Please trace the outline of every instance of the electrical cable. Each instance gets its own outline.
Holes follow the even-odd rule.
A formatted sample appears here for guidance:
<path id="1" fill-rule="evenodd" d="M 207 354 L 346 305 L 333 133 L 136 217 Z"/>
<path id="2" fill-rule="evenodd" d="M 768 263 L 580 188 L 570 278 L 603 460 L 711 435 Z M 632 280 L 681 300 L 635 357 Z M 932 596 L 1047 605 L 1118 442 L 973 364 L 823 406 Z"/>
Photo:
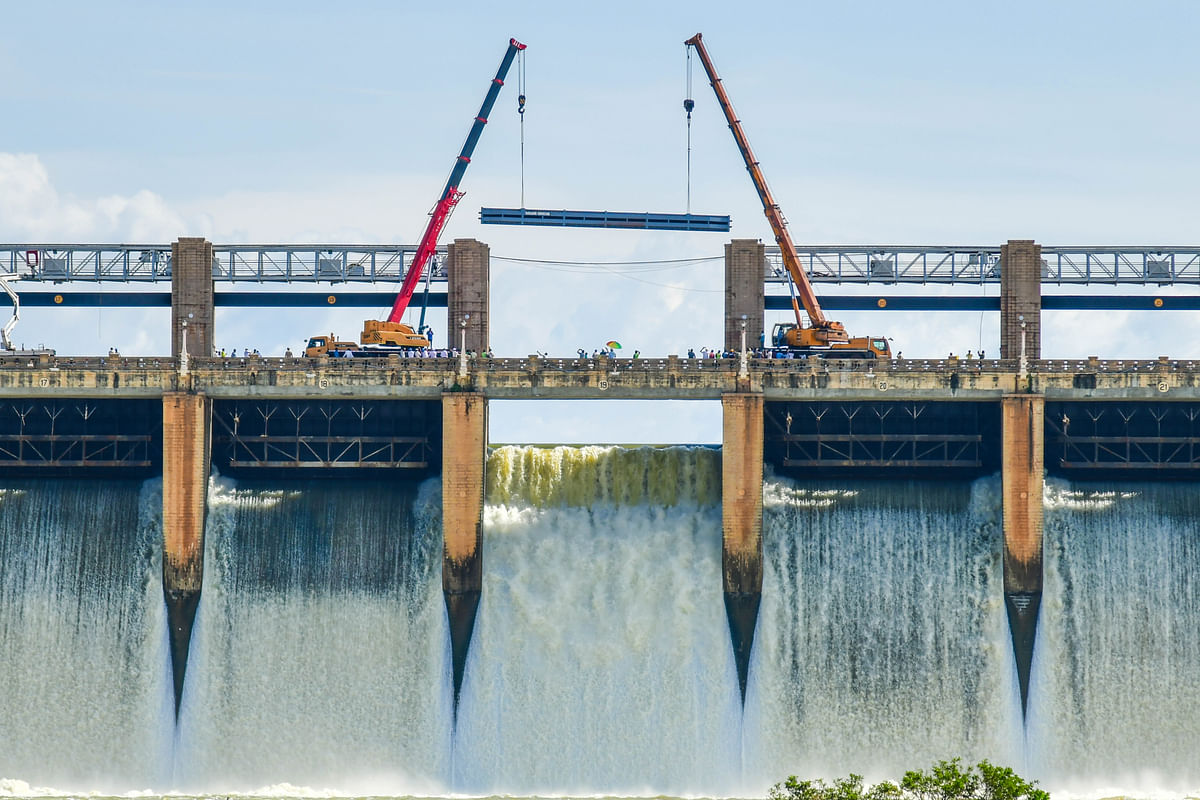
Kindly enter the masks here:
<path id="1" fill-rule="evenodd" d="M 716 256 L 697 257 L 680 259 L 613 261 L 579 261 L 509 257 L 494 255 L 490 257 L 495 260 L 536 265 L 552 265 L 570 267 L 598 267 L 605 268 L 611 266 L 646 266 L 654 268 L 672 269 L 694 264 L 722 261 L 724 257 Z"/>
<path id="2" fill-rule="evenodd" d="M 624 278 L 630 280 L 649 285 L 683 291 L 701 293 L 719 293 L 723 291 L 719 289 L 708 289 L 694 288 L 671 283 L 666 283 L 649 280 L 624 272 L 609 270 L 572 270 L 556 269 L 554 265 L 543 263 L 529 263 L 528 266 L 538 269 L 561 272 L 572 272 L 576 274 L 601 274 Z"/>

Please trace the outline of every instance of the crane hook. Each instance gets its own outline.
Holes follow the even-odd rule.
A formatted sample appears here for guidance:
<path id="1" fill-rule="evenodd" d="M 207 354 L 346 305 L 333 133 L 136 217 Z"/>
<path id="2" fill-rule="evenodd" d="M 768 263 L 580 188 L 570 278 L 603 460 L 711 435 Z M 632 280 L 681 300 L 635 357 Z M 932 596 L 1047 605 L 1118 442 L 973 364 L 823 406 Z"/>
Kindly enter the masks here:
<path id="1" fill-rule="evenodd" d="M 686 98 L 683 102 L 683 107 L 687 114 L 689 119 L 690 118 L 695 106 L 694 100 L 690 98 Z"/>

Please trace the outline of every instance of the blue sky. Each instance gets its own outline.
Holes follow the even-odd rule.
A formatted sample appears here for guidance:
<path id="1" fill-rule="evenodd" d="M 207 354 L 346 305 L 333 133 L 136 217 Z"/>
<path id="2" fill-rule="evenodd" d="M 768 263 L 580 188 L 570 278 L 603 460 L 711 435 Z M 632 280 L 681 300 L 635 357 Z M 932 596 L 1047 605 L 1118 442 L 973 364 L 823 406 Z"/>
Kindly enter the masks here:
<path id="1" fill-rule="evenodd" d="M 181 235 L 204 235 L 216 242 L 313 241 L 414 242 L 511 35 L 527 43 L 526 204 L 532 207 L 682 211 L 685 203 L 684 39 L 701 30 L 798 243 L 999 244 L 1010 238 L 1033 238 L 1046 245 L 1195 244 L 1200 164 L 1196 157 L 1199 5 L 1179 2 L 842 3 L 453 3 L 3 3 L 6 35 L 0 49 L 0 241 L 169 241 Z M 540 268 L 497 258 L 492 267 L 492 342 L 498 355 L 575 352 L 614 338 L 654 356 L 719 343 L 721 334 L 721 252 L 728 235 L 566 231 L 480 226 L 478 206 L 517 206 L 521 200 L 515 73 L 502 94 L 463 184 L 467 194 L 442 238 L 479 237 L 498 257 L 611 261 L 713 256 L 713 261 L 648 274 Z M 710 441 L 719 437 L 719 411 L 709 403 L 658 407 L 590 402 L 557 406 L 495 404 L 491 425 L 493 441 Z M 1193 319 L 1182 314 L 1060 313 L 1044 315 L 1046 356 L 1200 357 Z M 694 65 L 692 210 L 733 215 L 735 236 L 771 239 L 757 200 L 701 69 Z M 70 352 L 166 352 L 169 343 L 165 312 L 29 310 L 15 337 Z M 841 314 L 851 332 L 889 334 L 908 357 L 999 346 L 996 314 Z M 359 312 L 219 312 L 217 344 L 278 352 L 316 331 L 357 332 Z"/>

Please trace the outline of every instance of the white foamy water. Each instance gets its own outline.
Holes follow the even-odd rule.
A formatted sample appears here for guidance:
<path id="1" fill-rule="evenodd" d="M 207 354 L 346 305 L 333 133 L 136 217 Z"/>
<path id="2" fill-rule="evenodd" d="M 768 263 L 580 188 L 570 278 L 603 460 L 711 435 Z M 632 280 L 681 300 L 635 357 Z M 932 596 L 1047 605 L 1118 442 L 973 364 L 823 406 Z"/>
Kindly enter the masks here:
<path id="1" fill-rule="evenodd" d="M 69 790 L 123 791 L 168 782 L 173 716 L 166 623 L 161 580 L 161 481 L 7 481 L 0 490 L 0 777 Z"/>
<path id="2" fill-rule="evenodd" d="M 1093 487 L 1047 482 L 1046 582 L 1031 690 L 1029 734 L 1023 729 L 1001 584 L 998 479 L 967 484 L 850 482 L 822 485 L 769 478 L 765 491 L 763 600 L 743 717 L 721 590 L 720 453 L 704 449 L 500 448 L 489 456 L 483 549 L 484 590 L 454 733 L 446 617 L 441 589 L 440 488 L 435 480 L 416 488 L 362 481 L 275 484 L 213 480 L 209 513 L 205 583 L 178 732 L 174 731 L 162 587 L 159 482 L 9 481 L 0 494 L 0 797 L 100 796 L 305 797 L 516 795 L 760 796 L 785 776 L 894 778 L 943 758 L 990 759 L 1042 780 L 1058 800 L 1200 797 L 1200 527 L 1200 493 L 1193 484 Z"/>
<path id="3" fill-rule="evenodd" d="M 702 449 L 533 448 L 502 447 L 490 453 L 484 531 L 484 590 L 462 692 L 455 755 L 456 786 L 460 791 L 514 794 L 725 794 L 739 785 L 740 712 L 736 673 L 722 599 L 718 453 Z"/>
<path id="4" fill-rule="evenodd" d="M 434 480 L 415 490 L 401 485 L 354 481 L 265 484 L 216 480 L 210 490 L 204 589 L 193 638 L 180 722 L 175 785 L 201 791 L 243 791 L 283 782 L 351 793 L 401 794 L 445 792 L 449 774 L 451 720 L 447 628 L 440 583 L 440 488 Z"/>
<path id="5" fill-rule="evenodd" d="M 1051 480 L 1046 488 L 1045 589 L 1030 692 L 1030 736 L 1036 772 L 1049 784 L 1083 794 L 1108 793 L 1117 785 L 1135 793 L 1173 793 L 1200 790 L 1200 489 L 1194 484 L 1075 484 Z"/>
<path id="6" fill-rule="evenodd" d="M 873 780 L 899 776 L 906 770 L 958 755 L 971 763 L 985 757 L 997 763 L 1017 764 L 1021 731 L 1019 698 L 1002 592 L 998 480 L 984 479 L 971 483 L 912 483 L 849 481 L 836 485 L 799 484 L 785 479 L 770 479 L 764 501 L 764 590 L 747 691 L 746 726 L 747 780 L 751 791 L 762 792 L 782 774 L 832 778 L 855 772 Z"/>

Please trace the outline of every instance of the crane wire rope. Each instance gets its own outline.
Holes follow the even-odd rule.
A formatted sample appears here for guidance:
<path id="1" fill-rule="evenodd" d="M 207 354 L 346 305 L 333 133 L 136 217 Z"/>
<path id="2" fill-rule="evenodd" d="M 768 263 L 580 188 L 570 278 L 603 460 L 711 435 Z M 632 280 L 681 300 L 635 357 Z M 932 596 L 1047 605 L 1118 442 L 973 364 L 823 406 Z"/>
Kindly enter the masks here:
<path id="1" fill-rule="evenodd" d="M 525 209 L 525 150 L 524 117 L 526 104 L 525 81 L 525 55 L 524 50 L 518 50 L 517 55 L 518 89 L 518 111 L 520 123 L 520 194 L 521 198 L 520 207 Z"/>
<path id="2" fill-rule="evenodd" d="M 683 103 L 687 121 L 686 174 L 686 213 L 690 215 L 691 154 L 692 150 L 691 135 L 692 112 L 695 104 L 692 98 L 692 47 L 685 44 L 686 58 L 686 91 Z"/>

